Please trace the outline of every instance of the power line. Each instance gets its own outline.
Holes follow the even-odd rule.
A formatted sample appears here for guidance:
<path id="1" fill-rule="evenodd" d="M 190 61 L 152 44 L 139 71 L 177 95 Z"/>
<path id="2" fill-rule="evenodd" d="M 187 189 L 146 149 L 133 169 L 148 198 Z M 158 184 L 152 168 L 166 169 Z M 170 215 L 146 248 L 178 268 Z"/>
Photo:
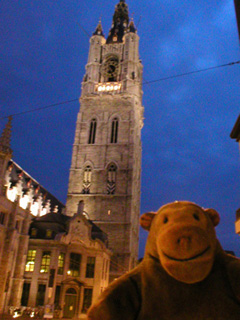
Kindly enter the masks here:
<path id="1" fill-rule="evenodd" d="M 154 80 L 146 81 L 142 84 L 149 84 L 153 83 L 167 80 L 175 78 L 182 77 L 184 76 L 193 74 L 207 71 L 224 67 L 231 66 L 235 65 L 240 63 L 240 59 L 239 61 L 229 63 L 220 65 L 197 70 L 184 73 L 172 76 L 165 77 Z"/>
<path id="2" fill-rule="evenodd" d="M 21 112 L 10 115 L 12 116 L 16 116 L 28 113 L 39 111 L 41 110 L 50 108 L 58 106 L 69 103 L 75 102 L 79 100 L 79 99 L 76 98 L 76 99 L 69 100 L 57 103 L 56 103 L 49 105 L 41 107 L 34 109 L 28 110 Z M 6 117 L 1 117 L 0 119 L 4 119 L 10 117 L 8 116 L 4 116 Z"/>
<path id="3" fill-rule="evenodd" d="M 232 66 L 238 64 L 240 64 L 240 60 L 237 61 L 228 63 L 220 65 L 197 70 L 184 73 L 176 75 L 165 77 L 153 80 L 148 81 L 144 80 L 143 85 L 146 85 L 159 82 L 168 80 L 185 76 L 198 73 L 225 67 Z M 22 115 L 28 113 L 39 111 L 41 110 L 59 106 L 61 105 L 70 103 L 75 102 L 79 100 L 80 99 L 76 98 L 74 99 L 65 101 L 41 107 L 34 109 L 29 110 L 13 114 L 11 114 L 11 116 L 15 116 Z M 9 115 L 0 118 L 1 120 L 9 117 Z"/>

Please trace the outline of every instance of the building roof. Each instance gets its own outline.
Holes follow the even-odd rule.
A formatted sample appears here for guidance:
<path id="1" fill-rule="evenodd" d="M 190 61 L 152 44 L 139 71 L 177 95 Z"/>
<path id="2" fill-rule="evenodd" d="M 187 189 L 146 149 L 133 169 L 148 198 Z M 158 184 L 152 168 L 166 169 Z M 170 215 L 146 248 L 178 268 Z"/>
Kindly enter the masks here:
<path id="1" fill-rule="evenodd" d="M 68 226 L 70 222 L 74 219 L 76 215 L 72 217 L 59 213 L 49 213 L 43 216 L 34 218 L 32 222 L 29 230 L 29 234 L 31 239 L 39 239 L 46 240 L 53 239 L 51 240 L 57 239 L 56 236 L 64 233 L 67 234 L 69 230 Z M 90 224 L 91 232 L 91 236 L 93 240 L 98 239 L 102 241 L 107 247 L 108 239 L 106 234 L 97 226 L 90 220 L 86 219 L 84 215 L 80 213 L 80 216 L 87 220 L 88 223 Z"/>
<path id="2" fill-rule="evenodd" d="M 94 35 L 103 36 L 104 38 L 103 30 L 101 22 L 101 20 L 99 20 L 99 22 L 95 31 L 93 34 Z"/>
<path id="3" fill-rule="evenodd" d="M 120 0 L 120 1 L 115 7 L 115 12 L 114 12 L 112 24 L 106 43 L 119 43 L 123 42 L 123 37 L 126 32 L 136 32 L 136 28 L 134 27 L 133 29 L 133 25 L 132 21 L 129 25 L 129 20 L 128 7 L 124 0 Z M 128 24 L 129 26 L 129 28 L 128 29 Z"/>
<path id="4" fill-rule="evenodd" d="M 7 170 L 9 175 L 8 180 L 9 178 L 9 188 L 12 188 L 20 183 L 23 195 L 30 193 L 28 192 L 33 192 L 33 201 L 36 201 L 40 196 L 43 208 L 44 207 L 48 206 L 48 211 L 52 212 L 56 211 L 61 212 L 65 208 L 64 204 L 55 197 L 36 180 L 16 163 L 14 160 L 9 161 Z"/>
<path id="5" fill-rule="evenodd" d="M 238 28 L 239 34 L 239 39 L 240 37 L 240 0 L 234 0 L 235 6 L 236 15 Z"/>
<path id="6" fill-rule="evenodd" d="M 237 120 L 231 132 L 230 136 L 232 139 L 236 139 L 236 141 L 240 141 L 240 115 L 239 115 Z"/>

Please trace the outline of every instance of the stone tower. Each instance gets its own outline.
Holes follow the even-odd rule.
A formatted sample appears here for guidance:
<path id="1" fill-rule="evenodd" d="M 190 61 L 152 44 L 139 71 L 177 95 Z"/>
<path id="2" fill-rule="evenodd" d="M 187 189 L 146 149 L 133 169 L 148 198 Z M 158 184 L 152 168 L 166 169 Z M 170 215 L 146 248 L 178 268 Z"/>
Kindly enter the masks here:
<path id="1" fill-rule="evenodd" d="M 139 39 L 133 21 L 129 21 L 128 7 L 124 0 L 120 0 L 116 6 L 110 31 L 107 38 L 104 37 L 101 21 L 90 39 L 90 44 L 88 60 L 82 84 L 82 91 L 80 99 L 80 109 L 77 119 L 70 172 L 66 210 L 66 214 L 70 216 L 76 213 L 79 201 L 84 201 L 84 213 L 108 235 L 109 247 L 113 253 L 110 271 L 110 280 L 121 275 L 136 265 L 138 257 L 139 226 L 141 158 L 141 129 L 143 125 L 142 88 L 142 66 L 139 56 Z"/>

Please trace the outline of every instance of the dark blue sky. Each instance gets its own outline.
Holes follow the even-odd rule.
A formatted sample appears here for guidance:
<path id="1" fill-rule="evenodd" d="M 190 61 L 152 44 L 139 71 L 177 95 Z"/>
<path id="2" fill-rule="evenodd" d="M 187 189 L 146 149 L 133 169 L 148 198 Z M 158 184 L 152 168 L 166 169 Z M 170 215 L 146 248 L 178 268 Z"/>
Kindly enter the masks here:
<path id="1" fill-rule="evenodd" d="M 235 211 L 240 207 L 239 158 L 238 145 L 229 136 L 239 113 L 240 92 L 239 88 L 240 74 L 240 64 L 149 84 L 143 86 L 144 96 L 145 118 L 142 133 L 143 146 L 141 212 L 156 210 L 165 203 L 176 200 L 188 200 L 193 201 L 204 207 L 212 207 L 219 211 L 222 218 L 216 232 L 225 250 L 234 250 L 240 257 L 240 238 L 234 232 Z M 63 101 L 79 98 L 88 54 L 89 40 L 79 24 L 91 35 L 95 29 L 101 16 L 105 36 L 109 31 L 116 1 L 103 0 L 41 1 L 31 0 L 14 1 L 1 1 L 0 8 L 1 30 L 0 54 L 1 64 L 1 115 L 5 116 Z M 144 68 L 144 80 L 148 81 L 176 75 L 240 60 L 237 28 L 233 0 L 171 1 L 167 0 L 139 1 L 127 0 L 130 16 L 134 13 L 134 19 L 140 38 L 140 53 Z M 78 101 L 53 108 L 14 117 L 13 124 L 12 146 L 15 161 L 27 171 L 45 187 L 62 201 L 65 202 L 76 118 L 79 107 Z M 143 255 L 146 233 L 141 232 L 140 247 L 140 255 Z M 4 127 L 7 119 L 0 119 L 0 129 Z"/>

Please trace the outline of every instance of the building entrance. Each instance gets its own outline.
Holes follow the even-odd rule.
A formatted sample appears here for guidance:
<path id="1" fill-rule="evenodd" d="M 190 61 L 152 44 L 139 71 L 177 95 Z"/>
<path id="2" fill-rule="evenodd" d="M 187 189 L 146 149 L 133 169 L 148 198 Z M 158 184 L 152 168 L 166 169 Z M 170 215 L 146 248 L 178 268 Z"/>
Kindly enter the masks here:
<path id="1" fill-rule="evenodd" d="M 77 294 L 76 290 L 74 288 L 70 288 L 66 291 L 65 296 L 64 314 L 64 318 L 72 318 L 74 317 L 76 308 Z"/>

